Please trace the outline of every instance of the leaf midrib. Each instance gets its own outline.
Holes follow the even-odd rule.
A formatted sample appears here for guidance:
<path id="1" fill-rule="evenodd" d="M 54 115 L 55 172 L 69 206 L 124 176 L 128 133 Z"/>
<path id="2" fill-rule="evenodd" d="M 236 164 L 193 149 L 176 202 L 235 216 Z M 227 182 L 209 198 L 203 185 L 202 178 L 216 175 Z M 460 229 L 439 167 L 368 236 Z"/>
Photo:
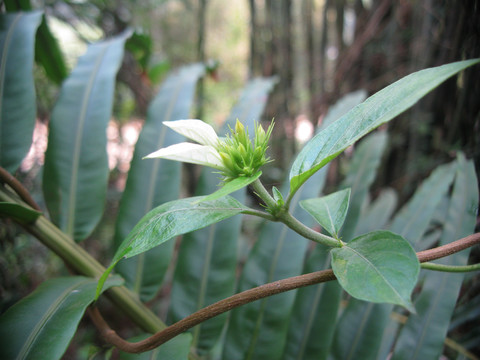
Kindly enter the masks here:
<path id="1" fill-rule="evenodd" d="M 34 343 L 40 334 L 41 330 L 44 328 L 48 321 L 55 312 L 63 305 L 64 301 L 71 292 L 76 289 L 90 282 L 91 282 L 90 278 L 75 284 L 68 288 L 54 301 L 34 327 L 27 339 L 24 343 L 21 350 L 18 355 L 16 359 L 25 359 Z"/>
<path id="2" fill-rule="evenodd" d="M 374 269 L 374 270 L 384 281 L 393 291 L 395 295 L 397 295 L 400 300 L 402 300 L 402 303 L 404 303 L 404 299 L 403 298 L 391 284 L 383 275 L 371 261 L 353 248 L 347 245 L 344 245 L 345 248 L 349 249 L 363 260 L 371 267 Z"/>
<path id="3" fill-rule="evenodd" d="M 81 111 L 78 118 L 76 132 L 78 135 L 75 139 L 71 177 L 69 196 L 69 205 L 67 218 L 68 218 L 66 231 L 70 236 L 74 237 L 76 214 L 75 210 L 76 208 L 76 203 L 78 183 L 78 170 L 81 155 L 80 153 L 82 141 L 84 137 L 84 130 L 87 114 L 88 105 L 92 95 L 92 90 L 94 86 L 97 75 L 102 64 L 105 54 L 109 48 L 107 44 L 104 44 L 102 50 L 95 63 L 94 69 L 91 73 L 82 102 Z"/>
<path id="4" fill-rule="evenodd" d="M 158 159 L 155 159 L 153 165 L 150 177 L 147 199 L 146 198 L 143 214 L 145 214 L 152 209 L 154 205 L 155 193 L 158 175 L 158 168 L 162 160 Z M 133 285 L 134 291 L 139 294 L 141 290 L 143 283 L 145 267 L 145 259 L 147 255 L 146 253 L 141 253 L 136 263 L 136 273 L 135 282 Z M 178 99 L 180 91 L 183 85 L 184 81 L 180 81 L 175 93 L 173 100 L 169 104 L 165 117 L 167 120 L 171 119 L 174 107 Z M 162 126 L 160 134 L 157 144 L 157 149 L 161 147 L 165 141 L 166 131 L 166 127 Z"/>
<path id="5" fill-rule="evenodd" d="M 6 64 L 8 56 L 8 51 L 5 50 L 10 47 L 10 43 L 14 33 L 15 27 L 20 20 L 24 15 L 23 13 L 19 13 L 14 20 L 8 30 L 7 34 L 5 38 L 4 46 L 2 49 L 2 56 L 0 66 L 1 71 L 0 76 L 0 138 L 1 140 L 3 125 L 2 127 L 3 102 L 4 90 L 5 74 Z M 0 150 L 0 162 L 1 164 L 2 155 L 4 152 Z"/>

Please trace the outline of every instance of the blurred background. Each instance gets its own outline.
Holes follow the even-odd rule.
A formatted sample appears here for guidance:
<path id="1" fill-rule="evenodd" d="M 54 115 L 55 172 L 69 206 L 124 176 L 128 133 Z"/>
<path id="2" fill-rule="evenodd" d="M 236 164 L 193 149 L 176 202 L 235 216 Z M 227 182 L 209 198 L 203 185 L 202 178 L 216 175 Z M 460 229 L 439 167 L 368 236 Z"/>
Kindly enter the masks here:
<path id="1" fill-rule="evenodd" d="M 20 178 L 34 193 L 41 197 L 39 176 L 47 143 L 47 123 L 62 81 L 74 66 L 88 44 L 120 33 L 129 27 L 135 32 L 127 42 L 125 56 L 117 79 L 113 117 L 107 132 L 111 180 L 105 218 L 92 238 L 110 239 L 120 196 L 124 186 L 133 149 L 144 120 L 149 103 L 167 74 L 184 65 L 199 62 L 208 63 L 208 76 L 199 82 L 195 109 L 191 118 L 199 118 L 217 127 L 221 126 L 248 80 L 255 77 L 276 77 L 277 83 L 270 96 L 262 120 L 267 125 L 274 117 L 276 125 L 269 154 L 275 161 L 265 173 L 268 185 L 277 185 L 283 180 L 296 153 L 313 134 L 314 127 L 321 123 L 329 107 L 347 93 L 363 88 L 370 95 L 408 74 L 418 70 L 460 60 L 480 57 L 480 1 L 474 0 L 398 0 L 158 0 L 30 1 L 2 1 L 2 10 L 40 8 L 45 11 L 48 27 L 59 45 L 65 68 L 56 67 L 57 78 L 40 66 L 35 66 L 38 118 L 32 149 L 22 165 Z M 400 206 L 413 193 L 417 185 L 438 165 L 454 159 L 456 150 L 462 150 L 468 158 L 474 158 L 478 174 L 480 166 L 480 67 L 476 66 L 445 83 L 396 120 L 388 124 L 389 143 L 373 190 L 391 186 L 398 192 Z M 39 244 L 13 226 L 5 226 L 2 230 L 2 249 L 0 269 L 2 302 L 5 307 L 27 294 L 30 290 L 61 267 L 61 261 Z M 348 150 L 330 167 L 329 184 L 338 184 L 343 174 L 342 159 L 350 157 Z M 84 244 L 97 258 L 110 257 L 100 242 L 88 241 Z M 478 291 L 478 275 L 473 281 Z"/>
<path id="2" fill-rule="evenodd" d="M 222 125 L 248 78 L 277 76 L 278 82 L 269 98 L 263 121 L 275 120 L 277 125 L 271 151 L 277 168 L 271 170 L 272 182 L 280 181 L 302 142 L 307 140 L 330 106 L 348 92 L 363 89 L 370 95 L 411 72 L 451 62 L 480 56 L 480 1 L 445 1 L 338 0 L 238 0 L 234 1 L 208 0 L 76 1 L 33 1 L 31 7 L 45 9 L 49 28 L 58 40 L 68 68 L 73 67 L 78 56 L 84 52 L 87 43 L 117 34 L 129 27 L 136 31 L 126 45 L 127 51 L 118 77 L 114 115 L 109 135 L 112 141 L 110 146 L 111 168 L 123 172 L 128 169 L 129 154 L 152 96 L 167 73 L 183 65 L 199 61 L 209 63 L 210 75 L 199 84 L 195 117 L 215 125 Z M 389 126 L 390 140 L 382 177 L 379 181 L 395 188 L 403 199 L 412 193 L 418 181 L 436 166 L 452 157 L 455 150 L 462 149 L 469 158 L 474 157 L 478 168 L 480 155 L 480 101 L 479 68 L 475 67 L 465 72 L 461 78 L 450 80 Z M 39 67 L 36 71 L 39 114 L 40 120 L 47 120 L 59 87 L 47 78 L 43 69 Z"/>

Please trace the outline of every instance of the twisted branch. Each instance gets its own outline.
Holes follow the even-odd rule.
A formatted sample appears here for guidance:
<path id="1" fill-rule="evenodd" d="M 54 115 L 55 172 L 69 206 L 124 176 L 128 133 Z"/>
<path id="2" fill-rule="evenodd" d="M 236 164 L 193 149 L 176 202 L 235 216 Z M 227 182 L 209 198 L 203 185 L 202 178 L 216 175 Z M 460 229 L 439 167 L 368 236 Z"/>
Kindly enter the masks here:
<path id="1" fill-rule="evenodd" d="M 260 299 L 295 289 L 337 279 L 332 270 L 328 269 L 272 282 L 234 295 L 204 308 L 190 315 L 174 324 L 144 340 L 132 343 L 125 340 L 109 327 L 97 308 L 93 307 L 89 309 L 89 314 L 93 322 L 106 341 L 125 352 L 132 353 L 139 353 L 151 350 L 163 344 L 174 337 L 199 324 L 209 319 L 235 308 Z M 441 258 L 458 252 L 480 243 L 480 233 L 474 234 L 445 245 L 432 249 L 419 252 L 416 255 L 421 263 Z"/>

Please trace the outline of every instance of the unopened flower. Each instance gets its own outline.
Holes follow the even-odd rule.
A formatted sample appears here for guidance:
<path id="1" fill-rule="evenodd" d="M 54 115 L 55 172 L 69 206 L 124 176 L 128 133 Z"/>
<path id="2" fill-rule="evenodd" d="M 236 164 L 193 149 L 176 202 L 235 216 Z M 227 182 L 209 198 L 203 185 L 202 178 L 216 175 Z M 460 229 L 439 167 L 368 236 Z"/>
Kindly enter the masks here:
<path id="1" fill-rule="evenodd" d="M 253 145 L 249 137 L 248 130 L 237 120 L 235 127 L 226 138 L 219 138 L 211 126 L 200 120 L 180 120 L 164 122 L 164 124 L 173 130 L 198 143 L 198 144 L 186 142 L 168 146 L 148 155 L 144 158 L 161 158 L 208 166 L 217 169 L 224 177 L 225 182 L 241 176 L 250 177 L 257 173 L 260 167 L 270 160 L 265 154 L 273 127 L 273 121 L 266 133 L 260 124 L 255 123 L 255 136 Z"/>

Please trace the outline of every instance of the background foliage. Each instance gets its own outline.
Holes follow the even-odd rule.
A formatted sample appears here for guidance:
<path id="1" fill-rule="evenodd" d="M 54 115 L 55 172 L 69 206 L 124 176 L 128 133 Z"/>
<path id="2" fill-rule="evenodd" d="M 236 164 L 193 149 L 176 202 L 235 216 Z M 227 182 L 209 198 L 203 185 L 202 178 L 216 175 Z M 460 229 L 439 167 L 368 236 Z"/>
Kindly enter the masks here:
<path id="1" fill-rule="evenodd" d="M 139 219 L 151 208 L 180 196 L 209 194 L 216 188 L 216 175 L 189 166 L 183 172 L 178 164 L 160 160 L 148 164 L 140 158 L 148 153 L 179 139 L 166 132 L 160 121 L 198 116 L 224 130 L 238 118 L 245 122 L 275 117 L 277 125 L 270 155 L 277 161 L 264 171 L 270 184 L 281 188 L 285 173 L 301 145 L 295 130 L 306 124 L 323 127 L 361 99 L 350 95 L 332 107 L 345 93 L 362 88 L 371 94 L 414 70 L 480 55 L 477 2 L 320 1 L 239 1 L 227 6 L 220 0 L 151 2 L 46 2 L 43 14 L 31 13 L 29 43 L 21 41 L 29 51 L 20 76 L 36 76 L 18 102 L 34 103 L 32 96 L 36 87 L 37 127 L 49 122 L 48 152 L 44 155 L 31 153 L 16 172 L 42 206 L 48 208 L 51 219 L 105 265 Z M 388 127 L 388 132 L 373 133 L 309 181 L 294 202 L 348 187 L 352 188 L 350 209 L 341 236 L 347 240 L 373 229 L 387 228 L 415 241 L 416 251 L 472 233 L 476 217 L 459 218 L 459 207 L 479 200 L 473 166 L 480 163 L 478 66 L 464 72 L 460 78 L 447 82 Z M 329 354 L 334 358 L 385 358 L 395 341 L 395 358 L 431 358 L 442 352 L 451 358 L 478 357 L 478 303 L 480 296 L 477 276 L 467 275 L 461 288 L 460 275 L 424 273 L 415 300 L 419 317 L 408 316 L 392 306 L 367 303 L 346 297 L 335 282 L 311 287 L 261 300 L 194 327 L 191 337 L 178 338 L 180 344 L 190 343 L 205 358 L 317 358 Z M 327 252 L 319 246 L 313 247 L 285 227 L 237 217 L 184 236 L 176 247 L 173 241 L 119 264 L 117 271 L 124 277 L 127 285 L 163 319 L 172 323 L 211 303 L 239 291 L 274 280 L 329 267 Z M 61 262 L 7 220 L 1 220 L 2 312 L 47 278 L 67 273 Z M 67 98 L 77 100 L 82 97 L 96 110 L 95 99 L 102 98 L 100 121 L 86 115 L 94 128 L 85 128 L 83 134 L 95 144 L 83 143 L 82 131 L 72 131 L 71 114 L 82 114 L 68 105 Z M 116 144 L 128 144 L 128 131 L 139 122 L 143 125 L 133 155 L 119 155 L 108 170 L 106 129 L 119 129 Z M 99 351 L 85 344 L 99 341 L 92 328 L 83 324 L 67 350 L 66 359 Z M 90 153 L 100 148 L 103 158 L 91 166 L 91 175 L 85 166 L 72 162 L 62 141 Z M 24 108 L 28 124 L 15 141 L 24 143 L 23 155 L 5 168 L 15 172 L 28 150 L 36 111 Z M 108 71 L 98 68 L 92 84 L 82 75 L 86 87 L 83 91 L 72 84 L 84 60 L 93 68 L 105 61 Z M 109 320 L 126 337 L 138 335 L 127 319 L 115 313 Z M 57 183 L 71 184 L 73 178 L 79 181 L 73 198 L 55 198 Z M 4 10 L 33 9 L 27 1 L 6 1 Z M 418 333 L 432 335 L 433 350 L 418 341 Z M 64 207 L 77 213 L 67 221 L 85 220 L 80 226 L 66 223 Z M 313 220 L 297 206 L 297 217 L 314 226 Z M 464 254 L 448 261 L 466 264 L 468 257 Z M 2 123 L 13 112 L 2 106 Z M 249 193 L 237 193 L 236 199 L 250 201 Z M 90 207 L 81 212 L 81 205 L 96 204 L 95 217 Z M 57 178 L 73 172 L 86 177 Z M 471 261 L 478 262 L 478 249 L 472 250 Z M 107 303 L 102 304 L 106 313 L 116 311 Z M 461 148 L 470 161 L 454 153 Z M 69 30 L 74 40 L 62 37 Z M 94 200 L 85 199 L 85 194 L 94 194 Z M 135 30 L 132 35 L 125 32 L 128 26 Z M 81 188 L 92 184 L 99 190 Z M 99 74 L 108 78 L 103 85 Z"/>

